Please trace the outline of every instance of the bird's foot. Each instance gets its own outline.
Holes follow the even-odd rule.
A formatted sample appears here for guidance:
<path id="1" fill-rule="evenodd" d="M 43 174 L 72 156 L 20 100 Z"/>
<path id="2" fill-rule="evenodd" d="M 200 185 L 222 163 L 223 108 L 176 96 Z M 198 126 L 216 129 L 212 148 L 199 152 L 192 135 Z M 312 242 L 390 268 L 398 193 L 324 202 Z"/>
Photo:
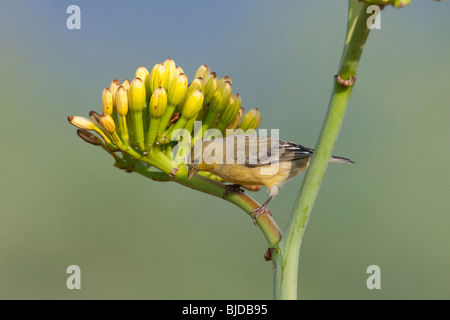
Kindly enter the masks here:
<path id="1" fill-rule="evenodd" d="M 229 185 L 226 185 L 225 188 L 226 189 L 223 194 L 222 197 L 224 200 L 228 194 L 231 193 L 241 193 L 241 194 L 245 192 L 244 189 L 242 189 L 241 185 L 237 184 L 233 184 Z"/>
<path id="2" fill-rule="evenodd" d="M 253 220 L 253 222 L 256 226 L 256 221 L 259 216 L 265 212 L 271 216 L 272 215 L 272 211 L 269 209 L 264 205 L 260 207 L 252 210 L 250 213 L 255 213 Z"/>

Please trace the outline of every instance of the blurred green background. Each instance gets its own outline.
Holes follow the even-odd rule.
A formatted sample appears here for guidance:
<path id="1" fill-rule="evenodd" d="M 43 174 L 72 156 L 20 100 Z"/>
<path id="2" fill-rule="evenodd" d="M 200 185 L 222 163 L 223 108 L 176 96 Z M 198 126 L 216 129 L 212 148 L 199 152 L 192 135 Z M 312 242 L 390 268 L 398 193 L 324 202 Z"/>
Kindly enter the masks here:
<path id="1" fill-rule="evenodd" d="M 264 0 L 228 1 L 0 1 L 1 154 L 0 161 L 0 299 L 272 299 L 272 265 L 262 260 L 267 245 L 260 231 L 245 214 L 231 204 L 172 183 L 159 183 L 113 168 L 112 157 L 80 140 L 66 120 L 67 115 L 87 115 L 90 110 L 101 111 L 101 91 L 114 79 L 131 78 L 140 64 L 150 68 L 156 63 L 172 57 L 190 77 L 203 62 L 220 76 L 231 75 L 234 91 L 241 94 L 245 108 L 259 107 L 263 116 L 262 128 L 279 128 L 282 138 L 314 147 L 325 114 L 344 39 L 347 1 L 268 1 Z M 415 1 L 404 9 L 388 8 L 381 13 L 381 30 L 372 30 L 357 74 L 358 79 L 334 153 L 357 161 L 355 166 L 330 165 L 304 237 L 300 265 L 300 299 L 450 299 L 450 268 L 449 139 L 450 9 L 449 2 Z M 278 223 L 284 229 L 303 177 L 298 177 L 284 186 L 270 206 Z M 71 291 L 66 288 L 66 268 L 73 263 L 82 267 L 82 289 Z M 73 3 L 81 6 L 81 30 L 66 29 L 66 8 Z M 366 289 L 366 268 L 373 263 L 381 267 L 381 290 Z M 266 200 L 266 190 L 251 195 L 260 201 Z"/>

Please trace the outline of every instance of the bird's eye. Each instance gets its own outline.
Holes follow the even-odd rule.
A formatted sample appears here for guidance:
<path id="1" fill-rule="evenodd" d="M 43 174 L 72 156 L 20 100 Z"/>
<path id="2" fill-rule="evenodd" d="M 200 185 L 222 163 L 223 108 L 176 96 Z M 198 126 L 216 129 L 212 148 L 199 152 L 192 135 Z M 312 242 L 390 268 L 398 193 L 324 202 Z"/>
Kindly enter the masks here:
<path id="1" fill-rule="evenodd" d="M 200 163 L 200 159 L 199 158 L 195 158 L 193 161 L 194 164 L 199 164 Z"/>

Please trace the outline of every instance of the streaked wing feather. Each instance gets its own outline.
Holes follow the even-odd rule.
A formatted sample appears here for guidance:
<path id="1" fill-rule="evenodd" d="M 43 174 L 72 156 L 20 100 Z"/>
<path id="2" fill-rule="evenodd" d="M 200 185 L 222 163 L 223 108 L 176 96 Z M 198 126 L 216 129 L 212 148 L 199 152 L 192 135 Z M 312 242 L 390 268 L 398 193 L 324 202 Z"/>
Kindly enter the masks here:
<path id="1" fill-rule="evenodd" d="M 279 161 L 290 161 L 312 156 L 313 149 L 307 148 L 297 144 L 288 141 L 271 139 L 270 137 L 251 135 L 237 135 L 227 137 L 226 139 L 233 138 L 236 145 L 234 157 L 235 161 L 244 160 L 246 166 L 251 167 L 256 167 L 265 165 Z M 245 147 L 245 159 L 243 154 L 242 145 Z"/>

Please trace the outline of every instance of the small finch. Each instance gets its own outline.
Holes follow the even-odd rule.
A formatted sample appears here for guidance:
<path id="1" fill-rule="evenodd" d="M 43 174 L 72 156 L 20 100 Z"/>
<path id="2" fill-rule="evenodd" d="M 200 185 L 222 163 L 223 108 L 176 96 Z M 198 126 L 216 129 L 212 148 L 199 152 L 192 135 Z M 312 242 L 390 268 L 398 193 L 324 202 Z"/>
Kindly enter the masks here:
<path id="1" fill-rule="evenodd" d="M 229 192 L 244 192 L 240 187 L 254 191 L 256 186 L 265 186 L 269 191 L 269 197 L 260 208 L 254 209 L 251 213 L 255 212 L 254 221 L 261 214 L 266 211 L 270 214 L 270 210 L 266 207 L 272 199 L 277 195 L 279 187 L 308 168 L 314 150 L 294 143 L 263 136 L 241 134 L 243 135 L 232 135 L 225 138 L 217 138 L 199 141 L 195 144 L 191 152 L 189 168 L 189 180 L 199 171 L 205 171 L 213 174 L 232 184 L 228 186 L 224 196 Z M 341 157 L 332 156 L 330 162 L 354 164 L 353 160 Z"/>

